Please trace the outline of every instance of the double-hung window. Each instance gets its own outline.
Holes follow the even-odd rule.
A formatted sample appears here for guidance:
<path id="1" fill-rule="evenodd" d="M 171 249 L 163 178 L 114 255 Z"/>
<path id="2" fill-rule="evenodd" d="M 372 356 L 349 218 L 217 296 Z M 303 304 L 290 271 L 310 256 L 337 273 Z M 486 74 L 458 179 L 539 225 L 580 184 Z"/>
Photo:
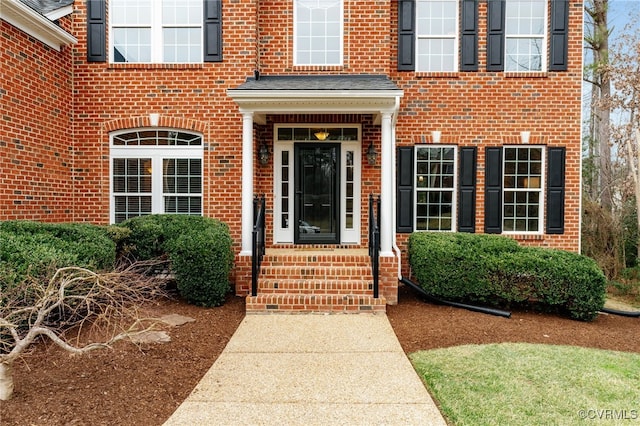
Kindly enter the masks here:
<path id="1" fill-rule="evenodd" d="M 547 0 L 506 0 L 505 51 L 506 58 L 505 65 L 505 71 L 521 72 L 532 71 L 541 71 L 546 69 L 546 30 Z"/>
<path id="2" fill-rule="evenodd" d="M 343 0 L 294 0 L 294 64 L 302 66 L 310 65 L 323 66 L 337 66 L 342 65 L 343 59 Z"/>
<path id="3" fill-rule="evenodd" d="M 458 0 L 418 0 L 416 12 L 417 25 L 416 62 L 416 71 L 429 72 L 443 72 L 456 71 L 458 67 Z"/>
<path id="4" fill-rule="evenodd" d="M 109 4 L 109 11 L 111 22 L 111 62 L 156 63 L 197 63 L 203 61 L 203 0 L 111 0 Z"/>
<path id="5" fill-rule="evenodd" d="M 129 131 L 112 135 L 110 152 L 111 162 L 111 223 L 119 223 L 130 218 L 144 215 L 165 213 L 195 215 L 202 215 L 203 161 L 203 147 L 201 135 L 168 129 L 154 129 L 152 130 Z"/>
<path id="6" fill-rule="evenodd" d="M 526 147 L 504 147 L 503 182 L 503 233 L 542 233 L 543 192 L 544 148 L 531 146 Z"/>
<path id="7" fill-rule="evenodd" d="M 416 146 L 415 151 L 416 166 L 415 199 L 415 230 L 442 231 L 455 231 L 456 206 L 457 166 L 456 161 L 457 155 L 455 146 L 441 146 Z"/>

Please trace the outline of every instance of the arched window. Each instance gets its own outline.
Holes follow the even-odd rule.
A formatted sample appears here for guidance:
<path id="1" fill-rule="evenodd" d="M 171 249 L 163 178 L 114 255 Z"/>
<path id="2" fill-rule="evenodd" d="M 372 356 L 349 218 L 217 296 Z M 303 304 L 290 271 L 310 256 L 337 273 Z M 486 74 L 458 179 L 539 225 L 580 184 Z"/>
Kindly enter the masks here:
<path id="1" fill-rule="evenodd" d="M 115 132 L 111 134 L 110 158 L 111 193 L 110 200 L 111 223 L 119 223 L 130 218 L 144 215 L 165 213 L 195 215 L 202 215 L 203 144 L 201 135 L 174 129 L 142 129 L 133 131 Z"/>

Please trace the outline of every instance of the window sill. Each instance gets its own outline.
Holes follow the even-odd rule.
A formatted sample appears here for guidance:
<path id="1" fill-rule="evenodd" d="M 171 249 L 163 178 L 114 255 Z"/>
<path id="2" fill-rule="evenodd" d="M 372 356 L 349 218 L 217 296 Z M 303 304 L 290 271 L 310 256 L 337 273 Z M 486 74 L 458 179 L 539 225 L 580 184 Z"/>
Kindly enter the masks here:
<path id="1" fill-rule="evenodd" d="M 109 63 L 108 69 L 204 69 L 204 63 Z"/>
<path id="2" fill-rule="evenodd" d="M 504 75 L 505 78 L 547 78 L 548 76 L 548 72 L 541 71 L 529 72 L 515 72 L 511 71 L 513 72 L 505 72 Z"/>
<path id="3" fill-rule="evenodd" d="M 434 78 L 451 79 L 456 79 L 460 77 L 460 73 L 458 72 L 450 71 L 448 72 L 416 72 L 416 78 L 431 78 L 436 79 Z"/>
<path id="4" fill-rule="evenodd" d="M 347 68 L 343 65 L 293 65 L 293 71 L 302 71 L 306 72 L 315 71 L 342 71 Z"/>
<path id="5" fill-rule="evenodd" d="M 510 237 L 518 241 L 540 241 L 544 240 L 544 234 L 514 234 L 504 233 L 503 235 Z"/>

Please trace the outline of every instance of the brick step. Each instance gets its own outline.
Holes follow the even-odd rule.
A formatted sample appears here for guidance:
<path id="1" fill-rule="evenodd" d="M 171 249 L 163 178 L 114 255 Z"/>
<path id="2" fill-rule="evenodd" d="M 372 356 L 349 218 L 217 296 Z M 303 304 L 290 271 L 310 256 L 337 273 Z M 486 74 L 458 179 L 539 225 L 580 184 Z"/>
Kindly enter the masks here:
<path id="1" fill-rule="evenodd" d="M 286 293 L 293 294 L 330 294 L 353 295 L 371 295 L 373 290 L 373 281 L 362 279 L 349 279 L 345 280 L 339 279 L 303 279 L 281 278 L 260 278 L 258 285 L 258 292 L 261 294 L 270 294 L 275 293 L 282 294 Z"/>
<path id="2" fill-rule="evenodd" d="M 370 263 L 370 258 L 366 255 L 332 254 L 316 254 L 312 255 L 298 254 L 266 254 L 262 260 L 262 265 L 267 266 L 305 266 L 310 265 L 314 266 L 320 264 L 349 267 L 354 266 L 366 265 Z"/>
<path id="3" fill-rule="evenodd" d="M 246 300 L 246 313 L 283 312 L 295 313 L 328 312 L 386 312 L 386 301 L 383 297 L 374 300 L 370 259 L 364 250 L 352 251 L 337 251 L 313 248 L 302 250 L 291 250 L 268 253 L 263 257 L 259 276 L 257 296 L 248 296 Z"/>
<path id="4" fill-rule="evenodd" d="M 322 264 L 299 266 L 270 266 L 262 265 L 260 272 L 260 279 L 279 279 L 286 278 L 290 279 L 341 280 L 358 279 L 371 280 L 371 267 L 367 265 L 351 266 L 338 266 Z"/>
<path id="5" fill-rule="evenodd" d="M 328 295 L 300 294 L 294 295 L 288 294 L 284 295 L 278 294 L 259 294 L 256 296 L 248 296 L 246 300 L 246 313 L 314 313 L 318 312 L 343 313 L 376 312 L 386 312 L 386 301 L 384 297 L 375 298 L 365 295 Z"/>

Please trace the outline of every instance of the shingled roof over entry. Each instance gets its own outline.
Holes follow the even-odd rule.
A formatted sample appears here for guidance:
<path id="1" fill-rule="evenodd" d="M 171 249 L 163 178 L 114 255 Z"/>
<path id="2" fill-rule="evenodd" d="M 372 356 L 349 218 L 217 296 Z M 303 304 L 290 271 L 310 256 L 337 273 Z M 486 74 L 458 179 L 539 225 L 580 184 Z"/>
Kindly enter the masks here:
<path id="1" fill-rule="evenodd" d="M 345 91 L 343 90 L 366 91 L 373 91 L 380 90 L 387 91 L 400 89 L 386 75 L 328 75 L 316 76 L 304 75 L 278 76 L 261 76 L 257 79 L 253 77 L 248 78 L 247 81 L 233 90 L 281 90 L 279 91 L 300 90 L 305 91 L 310 90 Z"/>
<path id="2" fill-rule="evenodd" d="M 399 107 L 399 101 L 404 92 L 385 75 L 269 75 L 267 76 L 251 77 L 239 86 L 226 91 L 244 113 L 251 113 L 254 121 L 259 124 L 265 124 L 267 114 L 296 114 L 301 113 L 324 114 L 373 114 L 375 124 L 379 124 L 383 113 L 396 114 Z"/>

